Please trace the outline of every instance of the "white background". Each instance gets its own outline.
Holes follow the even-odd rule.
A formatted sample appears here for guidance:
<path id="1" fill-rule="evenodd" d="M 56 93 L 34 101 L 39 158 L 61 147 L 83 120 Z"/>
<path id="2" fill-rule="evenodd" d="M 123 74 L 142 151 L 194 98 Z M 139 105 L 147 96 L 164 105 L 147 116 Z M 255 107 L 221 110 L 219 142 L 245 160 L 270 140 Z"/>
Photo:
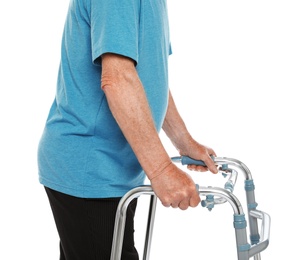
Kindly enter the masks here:
<path id="1" fill-rule="evenodd" d="M 302 1 L 288 0 L 238 1 L 168 0 L 171 29 L 171 37 L 174 54 L 170 58 L 170 85 L 178 107 L 190 131 L 197 140 L 213 148 L 219 156 L 234 158 L 243 161 L 251 171 L 255 182 L 258 208 L 270 214 L 272 219 L 270 245 L 261 255 L 263 259 L 278 259 L 299 258 L 302 254 L 303 216 L 300 212 L 302 205 L 303 169 L 303 119 L 304 53 L 304 5 Z M 37 146 L 54 93 L 58 66 L 61 34 L 69 0 L 37 1 L 1 1 L 0 14 L 0 30 L 1 34 L 0 51 L 1 72 L 0 83 L 1 152 L 0 175 L 0 234 L 1 240 L 0 259 L 40 259 L 49 260 L 58 259 L 58 239 L 49 205 L 44 191 L 38 182 L 36 159 Z M 199 207 L 185 211 L 164 208 L 159 204 L 156 217 L 151 259 L 237 259 L 233 224 L 232 211 L 228 204 L 218 206 L 211 212 Z M 190 173 L 199 185 L 222 185 L 221 175 L 213 176 L 209 173 Z M 144 202 L 138 206 L 137 229 L 138 250 L 141 251 L 144 216 Z M 238 183 L 235 193 L 243 202 L 243 176 L 239 174 Z M 163 133 L 160 134 L 171 156 L 178 155 Z"/>

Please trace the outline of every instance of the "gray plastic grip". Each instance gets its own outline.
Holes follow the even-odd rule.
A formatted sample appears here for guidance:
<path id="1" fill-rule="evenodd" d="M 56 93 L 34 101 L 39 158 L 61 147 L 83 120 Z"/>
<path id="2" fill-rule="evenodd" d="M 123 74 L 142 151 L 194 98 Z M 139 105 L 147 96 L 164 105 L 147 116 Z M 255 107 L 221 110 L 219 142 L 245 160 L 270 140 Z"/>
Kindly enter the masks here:
<path id="1" fill-rule="evenodd" d="M 191 158 L 187 156 L 183 156 L 182 155 L 181 160 L 182 165 L 195 165 L 206 166 L 205 162 L 200 160 L 196 160 Z"/>

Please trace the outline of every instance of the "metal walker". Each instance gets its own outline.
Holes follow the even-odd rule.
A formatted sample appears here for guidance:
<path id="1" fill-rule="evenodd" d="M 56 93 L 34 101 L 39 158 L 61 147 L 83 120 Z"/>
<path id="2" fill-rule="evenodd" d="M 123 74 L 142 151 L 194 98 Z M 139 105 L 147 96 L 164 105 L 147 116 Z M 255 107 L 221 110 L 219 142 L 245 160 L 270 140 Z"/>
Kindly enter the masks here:
<path id="1" fill-rule="evenodd" d="M 199 194 L 207 198 L 201 201 L 202 206 L 210 210 L 217 204 L 229 202 L 233 210 L 234 225 L 238 260 L 249 260 L 252 256 L 254 260 L 261 260 L 260 252 L 266 249 L 269 243 L 270 229 L 270 216 L 266 213 L 256 209 L 257 205 L 254 192 L 255 188 L 251 174 L 246 165 L 235 159 L 220 157 L 214 157 L 214 161 L 219 167 L 219 171 L 228 179 L 224 188 L 214 187 L 205 187 L 197 185 Z M 113 238 L 111 260 L 120 260 L 121 256 L 123 241 L 126 218 L 126 213 L 128 206 L 132 200 L 143 195 L 151 195 L 148 217 L 145 242 L 142 260 L 149 260 L 153 228 L 155 217 L 157 198 L 151 187 L 152 186 L 140 186 L 129 191 L 121 200 L 117 209 Z M 243 171 L 245 179 L 245 190 L 246 194 L 248 219 L 246 219 L 241 203 L 233 193 L 234 186 L 236 182 L 238 173 L 237 170 Z M 184 165 L 190 164 L 205 165 L 203 161 L 194 160 L 188 157 L 174 157 L 170 159 L 175 162 L 180 162 Z M 247 221 L 249 222 L 250 244 L 247 240 Z M 261 220 L 260 231 L 258 225 L 258 220 Z"/>

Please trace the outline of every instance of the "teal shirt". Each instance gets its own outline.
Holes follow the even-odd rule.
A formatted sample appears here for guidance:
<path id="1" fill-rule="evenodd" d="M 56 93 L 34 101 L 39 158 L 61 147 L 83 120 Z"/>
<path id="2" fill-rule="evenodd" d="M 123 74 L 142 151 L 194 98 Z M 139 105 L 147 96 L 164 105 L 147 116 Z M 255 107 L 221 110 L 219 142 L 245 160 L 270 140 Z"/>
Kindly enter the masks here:
<path id="1" fill-rule="evenodd" d="M 39 179 L 40 183 L 52 189 L 77 197 L 94 198 L 121 197 L 132 188 L 144 184 L 145 175 L 137 159 L 113 117 L 110 110 L 104 93 L 101 89 L 101 65 L 100 56 L 105 53 L 115 53 L 129 57 L 135 61 L 137 71 L 145 90 L 157 130 L 160 130 L 165 116 L 168 100 L 168 57 L 171 51 L 170 46 L 168 20 L 166 0 L 71 0 L 67 15 L 62 39 L 61 60 L 58 75 L 56 96 L 50 110 L 38 148 L 38 157 Z"/>

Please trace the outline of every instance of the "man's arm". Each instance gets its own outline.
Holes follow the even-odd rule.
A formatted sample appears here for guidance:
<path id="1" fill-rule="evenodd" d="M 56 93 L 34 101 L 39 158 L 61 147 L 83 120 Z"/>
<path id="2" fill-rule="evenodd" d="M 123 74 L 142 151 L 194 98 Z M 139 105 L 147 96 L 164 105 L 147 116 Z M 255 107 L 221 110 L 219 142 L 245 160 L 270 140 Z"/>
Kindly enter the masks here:
<path id="1" fill-rule="evenodd" d="M 200 200 L 193 181 L 191 177 L 174 165 L 164 148 L 155 127 L 145 92 L 134 65 L 134 61 L 128 58 L 114 54 L 104 54 L 102 57 L 102 89 L 106 96 L 111 111 L 122 131 L 132 148 L 151 183 L 152 187 L 164 206 L 180 207 L 181 209 L 185 209 L 189 206 L 197 206 Z"/>
<path id="2" fill-rule="evenodd" d="M 173 144 L 180 153 L 182 155 L 190 156 L 194 159 L 201 160 L 206 163 L 207 167 L 191 165 L 188 166 L 189 169 L 200 171 L 205 171 L 209 170 L 214 173 L 218 172 L 217 168 L 210 156 L 216 156 L 215 152 L 210 148 L 206 146 L 200 144 L 194 140 L 188 131 L 185 124 L 180 115 L 178 111 L 171 93 L 170 91 L 169 98 L 169 102 L 165 120 L 163 125 L 163 129 Z"/>

